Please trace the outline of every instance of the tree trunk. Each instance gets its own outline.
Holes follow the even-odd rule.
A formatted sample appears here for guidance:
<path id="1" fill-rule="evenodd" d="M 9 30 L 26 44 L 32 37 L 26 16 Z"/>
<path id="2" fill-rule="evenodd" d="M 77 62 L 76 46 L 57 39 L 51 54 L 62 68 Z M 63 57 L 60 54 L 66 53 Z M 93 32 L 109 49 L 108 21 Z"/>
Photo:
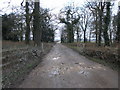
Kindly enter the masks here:
<path id="1" fill-rule="evenodd" d="M 35 45 L 41 47 L 41 38 L 42 30 L 40 28 L 40 24 L 41 26 L 40 21 L 40 8 L 39 3 L 40 5 L 39 0 L 35 0 L 34 5 L 34 15 L 33 13 L 34 18 L 33 22 L 34 34 L 33 32 L 34 36 L 34 39 Z"/>
<path id="2" fill-rule="evenodd" d="M 102 21 L 103 15 L 103 9 L 104 9 L 102 5 L 102 2 L 100 2 L 100 8 L 98 14 L 99 12 L 99 31 L 98 42 L 98 46 L 101 46 L 101 34 L 103 30 L 102 29 L 103 25 L 102 27 L 102 23 L 103 19 Z"/>
<path id="3" fill-rule="evenodd" d="M 98 46 L 101 46 L 101 37 L 102 25 L 102 16 L 100 15 L 99 28 L 99 33 L 98 42 Z"/>
<path id="4" fill-rule="evenodd" d="M 110 28 L 110 45 L 112 45 L 112 32 Z"/>
<path id="5" fill-rule="evenodd" d="M 117 43 L 120 43 L 120 9 L 119 9 L 117 17 L 117 26 L 116 39 Z M 119 7 L 120 7 L 120 6 L 119 5 Z"/>
<path id="6" fill-rule="evenodd" d="M 29 44 L 30 38 L 30 26 L 29 13 L 29 5 L 28 0 L 26 0 L 26 29 L 25 38 L 26 44 Z"/>
<path id="7" fill-rule="evenodd" d="M 68 43 L 70 43 L 74 42 L 74 34 L 73 29 L 73 25 L 69 23 L 68 25 L 67 23 L 67 25 L 68 37 L 67 35 L 68 39 Z"/>
<path id="8" fill-rule="evenodd" d="M 23 41 L 23 24 L 21 22 L 20 25 L 21 30 L 20 37 L 20 41 Z"/>
<path id="9" fill-rule="evenodd" d="M 90 29 L 89 38 L 89 42 L 91 42 L 91 33 L 92 33 Z"/>
<path id="10" fill-rule="evenodd" d="M 79 31 L 77 27 L 77 42 L 79 42 Z"/>
<path id="11" fill-rule="evenodd" d="M 86 41 L 86 30 L 84 30 L 84 44 Z"/>
<path id="12" fill-rule="evenodd" d="M 75 42 L 74 41 L 74 35 L 73 28 L 73 24 L 71 27 L 71 43 Z"/>
<path id="13" fill-rule="evenodd" d="M 95 24 L 96 24 L 95 28 L 96 32 L 95 30 L 96 34 L 95 32 L 96 36 L 96 45 L 98 42 L 98 19 L 97 12 L 96 10 L 96 15 Z"/>
<path id="14" fill-rule="evenodd" d="M 110 46 L 110 42 L 108 34 L 108 29 L 110 21 L 110 4 L 111 6 L 110 2 L 107 2 L 106 15 L 104 19 L 105 24 L 104 27 L 103 34 L 104 36 L 105 46 Z"/>

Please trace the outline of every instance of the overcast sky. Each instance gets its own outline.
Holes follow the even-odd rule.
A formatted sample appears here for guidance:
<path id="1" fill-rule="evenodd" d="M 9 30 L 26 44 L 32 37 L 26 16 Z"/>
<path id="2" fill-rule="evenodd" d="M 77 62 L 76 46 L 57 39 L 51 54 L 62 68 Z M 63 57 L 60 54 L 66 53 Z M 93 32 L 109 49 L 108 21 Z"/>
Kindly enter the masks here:
<path id="1" fill-rule="evenodd" d="M 57 14 L 59 13 L 60 9 L 61 9 L 66 5 L 71 2 L 74 2 L 74 4 L 79 6 L 83 4 L 84 4 L 85 0 L 40 0 L 40 6 L 44 8 L 48 8 L 52 9 L 52 13 Z M 6 13 L 8 13 L 12 12 L 12 11 L 11 7 L 14 6 L 20 6 L 20 3 L 24 0 L 15 0 L 17 1 L 13 0 L 0 0 L 0 6 L 1 4 L 0 10 L 3 10 L 3 13 L 1 11 L 0 14 Z M 60 31 L 58 30 L 56 30 L 55 39 L 56 41 L 56 39 L 60 39 Z M 8 3 L 8 2 L 10 2 L 10 7 Z"/>
<path id="2" fill-rule="evenodd" d="M 79 5 L 84 4 L 85 0 L 40 0 L 40 3 L 41 7 L 46 8 L 48 8 L 53 9 L 53 13 L 59 13 L 59 10 L 64 7 L 64 6 L 68 4 L 68 2 L 74 2 L 75 5 Z M 4 8 L 5 8 L 4 11 L 7 12 L 11 12 L 10 7 L 13 6 L 20 6 L 20 3 L 24 0 L 15 0 L 17 1 L 13 0 L 0 0 L 0 6 L 1 4 L 0 9 L 0 10 Z M 10 6 L 8 8 L 8 2 L 10 2 Z"/>
<path id="3" fill-rule="evenodd" d="M 85 3 L 86 0 L 40 0 L 40 3 L 41 7 L 46 8 L 54 9 L 52 11 L 52 13 L 57 14 L 58 14 L 60 9 L 61 9 L 65 6 L 70 2 L 74 2 L 74 5 L 79 6 L 80 6 Z M 0 12 L 0 14 L 6 13 L 12 12 L 11 7 L 14 6 L 20 6 L 20 5 L 23 0 L 0 0 L 0 10 L 4 10 L 3 11 L 5 12 L 1 13 L 1 11 Z M 120 1 L 120 0 L 115 0 L 115 6 L 113 8 L 113 13 L 116 14 L 117 13 L 118 1 Z M 58 29 L 56 32 L 58 34 L 55 34 L 56 38 L 54 39 L 60 39 L 60 33 Z M 8 3 L 8 2 L 10 2 L 10 7 Z"/>
<path id="4" fill-rule="evenodd" d="M 77 6 L 81 6 L 83 3 L 84 5 L 84 3 L 86 0 L 40 0 L 40 3 L 41 7 L 47 8 L 54 9 L 53 12 L 54 13 L 58 13 L 61 8 L 62 8 L 70 2 L 75 2 L 73 3 Z M 6 12 L 10 12 L 10 8 L 9 10 L 10 7 L 8 7 L 8 2 L 10 2 L 10 6 L 13 6 L 11 5 L 16 6 L 20 6 L 20 3 L 24 0 L 0 0 L 0 10 L 3 8 L 7 8 L 5 10 Z M 118 5 L 117 6 L 118 2 L 119 1 L 120 1 L 120 0 L 116 0 L 115 1 L 115 9 Z M 117 12 L 116 8 L 115 10 L 114 8 L 115 12 Z M 89 1 L 90 1 L 92 0 L 87 0 Z"/>

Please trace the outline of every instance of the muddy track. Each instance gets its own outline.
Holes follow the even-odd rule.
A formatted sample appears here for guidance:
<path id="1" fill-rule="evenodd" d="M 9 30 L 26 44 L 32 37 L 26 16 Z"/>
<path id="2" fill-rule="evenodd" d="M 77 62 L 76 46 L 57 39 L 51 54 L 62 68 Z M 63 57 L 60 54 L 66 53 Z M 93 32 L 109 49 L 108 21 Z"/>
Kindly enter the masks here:
<path id="1" fill-rule="evenodd" d="M 89 60 L 83 56 L 68 48 L 60 44 L 56 44 L 52 49 L 50 53 L 45 56 L 42 61 L 44 61 L 38 65 L 28 76 L 22 83 L 19 87 L 22 88 L 118 88 L 118 72 L 111 69 L 102 65 Z"/>

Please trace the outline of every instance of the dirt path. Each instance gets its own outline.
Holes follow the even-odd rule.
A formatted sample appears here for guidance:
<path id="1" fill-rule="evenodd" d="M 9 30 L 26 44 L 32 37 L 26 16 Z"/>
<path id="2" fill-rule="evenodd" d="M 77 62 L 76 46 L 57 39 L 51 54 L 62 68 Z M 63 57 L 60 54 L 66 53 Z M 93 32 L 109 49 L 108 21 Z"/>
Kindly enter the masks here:
<path id="1" fill-rule="evenodd" d="M 107 67 L 101 65 L 89 60 L 83 56 L 82 56 L 70 49 L 60 44 L 56 44 L 52 49 L 50 53 L 44 58 L 43 57 L 43 62 L 34 69 L 23 82 L 19 87 L 22 88 L 117 88 L 118 86 L 118 74 L 117 72 L 112 70 Z"/>

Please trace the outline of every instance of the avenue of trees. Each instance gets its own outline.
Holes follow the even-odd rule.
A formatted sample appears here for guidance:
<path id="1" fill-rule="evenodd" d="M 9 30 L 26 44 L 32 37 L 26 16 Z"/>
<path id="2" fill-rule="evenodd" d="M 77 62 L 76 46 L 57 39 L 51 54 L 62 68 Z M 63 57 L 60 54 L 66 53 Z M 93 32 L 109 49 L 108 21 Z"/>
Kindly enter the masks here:
<path id="1" fill-rule="evenodd" d="M 120 43 L 120 9 L 117 14 L 118 15 L 113 15 L 113 10 L 112 10 L 114 3 L 110 2 L 88 2 L 82 7 L 76 7 L 73 5 L 69 5 L 63 9 L 61 10 L 59 18 L 60 22 L 65 24 L 64 30 L 62 30 L 61 41 L 63 42 L 67 42 L 69 43 L 74 42 L 75 39 L 74 38 L 75 34 L 77 37 L 77 41 L 80 41 L 82 35 L 83 33 L 84 43 L 88 41 L 90 42 L 91 41 L 91 37 L 94 36 L 95 38 L 95 40 L 98 46 L 102 46 L 101 45 L 103 42 L 105 46 L 109 46 L 114 43 Z M 88 34 L 89 38 L 87 36 Z"/>
<path id="2" fill-rule="evenodd" d="M 49 11 L 51 10 L 47 9 L 44 9 L 40 7 L 40 1 L 38 0 L 33 1 L 35 2 L 28 0 L 24 0 L 26 1 L 21 2 L 21 10 L 18 10 L 18 12 L 13 12 L 9 14 L 6 14 L 2 15 L 2 39 L 5 40 L 17 41 L 21 41 L 25 40 L 25 43 L 28 44 L 30 43 L 32 37 L 34 42 L 34 43 L 36 46 L 40 46 L 41 44 L 41 42 L 54 42 L 54 31 L 55 31 L 52 24 L 50 23 L 51 21 L 52 16 L 51 15 Z M 23 3 L 24 3 L 26 4 L 24 5 Z"/>
<path id="3" fill-rule="evenodd" d="M 73 4 L 67 6 L 60 10 L 60 12 L 57 19 L 59 19 L 59 23 L 63 23 L 64 25 L 63 31 L 62 29 L 61 32 L 61 42 L 64 42 L 71 43 L 75 42 L 75 35 L 77 38 L 77 42 L 81 41 L 83 37 L 83 39 L 84 43 L 89 42 L 87 41 L 91 42 L 91 38 L 94 37 L 95 37 L 95 41 L 98 46 L 101 46 L 103 42 L 105 46 L 109 46 L 113 44 L 114 43 L 120 43 L 120 11 L 119 9 L 117 15 L 113 15 L 112 13 L 113 13 L 112 7 L 113 9 L 114 3 L 112 2 L 87 2 L 81 7 L 75 7 L 75 5 Z M 25 38 L 25 43 L 28 44 L 31 40 L 32 35 L 33 37 L 34 45 L 39 46 L 41 45 L 41 42 L 54 42 L 54 38 L 55 30 L 54 24 L 50 23 L 52 22 L 51 20 L 52 16 L 49 9 L 44 9 L 40 7 L 40 1 L 38 0 L 33 0 L 35 1 L 29 0 L 22 1 L 21 4 L 21 10 L 18 10 L 18 12 L 13 12 L 9 14 L 6 14 L 2 15 L 2 36 L 3 40 L 22 41 L 23 41 L 23 38 Z M 24 3 L 26 4 L 24 5 L 23 3 Z"/>

